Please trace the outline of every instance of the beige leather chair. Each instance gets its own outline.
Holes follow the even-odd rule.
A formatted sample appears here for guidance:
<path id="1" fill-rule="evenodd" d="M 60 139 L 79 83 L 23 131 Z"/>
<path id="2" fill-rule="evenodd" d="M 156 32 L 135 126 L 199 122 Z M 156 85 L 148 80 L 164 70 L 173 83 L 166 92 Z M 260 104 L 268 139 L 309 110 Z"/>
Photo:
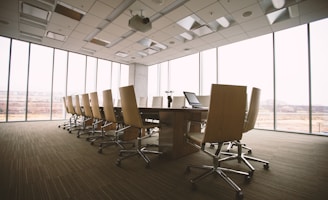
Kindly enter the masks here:
<path id="1" fill-rule="evenodd" d="M 77 116 L 73 105 L 73 101 L 72 96 L 68 96 L 66 97 L 66 101 L 68 112 L 69 114 L 70 112 L 71 116 L 69 120 L 68 126 L 66 126 L 66 128 L 69 132 L 69 133 L 73 132 L 71 131 L 78 126 L 77 123 Z"/>
<path id="2" fill-rule="evenodd" d="M 138 107 L 147 107 L 147 105 L 148 101 L 147 103 L 148 98 L 146 97 L 139 97 Z"/>
<path id="3" fill-rule="evenodd" d="M 153 96 L 152 101 L 152 107 L 155 108 L 162 108 L 163 106 L 163 96 Z"/>
<path id="4" fill-rule="evenodd" d="M 183 96 L 173 96 L 172 99 L 172 104 L 171 108 L 183 108 L 185 105 L 185 97 Z"/>
<path id="5" fill-rule="evenodd" d="M 74 105 L 74 109 L 76 113 L 77 119 L 78 120 L 77 123 L 79 124 L 78 128 L 75 129 L 80 130 L 84 131 L 87 125 L 91 125 L 89 122 L 88 124 L 84 117 L 84 114 L 81 107 L 79 95 L 74 95 L 74 100 L 75 104 Z"/>
<path id="6" fill-rule="evenodd" d="M 210 100 L 210 96 L 208 95 L 201 95 L 197 96 L 197 97 L 199 101 L 202 105 L 202 106 L 207 107 L 209 106 Z"/>
<path id="7" fill-rule="evenodd" d="M 91 123 L 91 126 L 87 126 L 83 131 L 79 130 L 77 135 L 78 139 L 81 135 L 86 134 L 90 135 L 90 133 L 92 133 L 93 114 L 91 109 L 89 95 L 90 94 L 86 93 L 81 95 L 81 98 L 83 110 L 83 115 L 84 119 L 87 123 Z M 91 130 L 91 131 L 88 130 L 92 129 Z"/>
<path id="8" fill-rule="evenodd" d="M 92 92 L 88 95 L 90 95 L 91 107 L 93 117 L 92 132 L 91 131 L 92 136 L 86 138 L 87 141 L 91 141 L 90 142 L 92 145 L 96 140 L 105 138 L 104 137 L 103 133 L 102 135 L 101 127 L 103 124 L 103 118 L 100 109 L 98 97 L 98 93 L 96 92 Z"/>
<path id="9" fill-rule="evenodd" d="M 194 190 L 196 187 L 195 183 L 212 174 L 217 174 L 231 186 L 236 192 L 236 197 L 240 199 L 243 198 L 243 193 L 239 186 L 225 174 L 225 171 L 233 172 L 237 171 L 220 167 L 219 159 L 221 154 L 221 149 L 224 143 L 230 141 L 240 140 L 242 136 L 245 116 L 245 110 L 247 98 L 245 86 L 238 86 L 228 85 L 212 84 L 210 103 L 207 120 L 207 123 L 204 132 L 192 132 L 188 131 L 186 134 L 186 138 L 188 143 L 198 148 L 212 158 L 213 164 L 212 166 L 204 165 L 192 165 L 187 167 L 187 172 L 190 172 L 191 168 L 204 169 L 208 171 L 190 180 Z M 216 151 L 208 147 L 213 143 L 217 143 L 218 147 Z M 249 173 L 242 173 L 248 178 Z"/>
<path id="10" fill-rule="evenodd" d="M 269 168 L 269 162 L 261 159 L 246 155 L 242 150 L 246 146 L 240 140 L 236 140 L 229 143 L 229 145 L 233 146 L 237 146 L 237 153 L 234 153 L 229 150 L 232 150 L 228 148 L 229 152 L 224 152 L 221 154 L 229 156 L 221 159 L 220 158 L 220 162 L 236 159 L 240 162 L 242 161 L 244 163 L 248 166 L 251 171 L 249 173 L 252 175 L 255 170 L 255 169 L 248 161 L 248 160 L 260 162 L 264 164 L 264 168 L 267 169 Z M 254 128 L 256 121 L 259 109 L 260 101 L 260 94 L 261 90 L 258 88 L 253 87 L 249 107 L 246 118 L 245 117 L 243 132 L 244 134 L 248 132 Z M 249 154 L 252 151 L 248 151 Z"/>
<path id="11" fill-rule="evenodd" d="M 103 91 L 103 104 L 104 118 L 105 122 L 103 126 L 101 126 L 102 134 L 103 135 L 109 138 L 109 139 L 100 143 L 99 146 L 98 153 L 102 153 L 103 149 L 113 144 L 115 144 L 121 147 L 121 148 L 125 148 L 124 144 L 132 144 L 132 146 L 134 146 L 134 142 L 125 141 L 121 139 L 123 136 L 125 128 L 123 123 L 123 119 L 121 115 L 121 113 L 116 113 L 114 109 L 112 95 L 112 93 L 110 89 Z"/>
<path id="12" fill-rule="evenodd" d="M 58 125 L 58 129 L 59 128 L 63 127 L 61 128 L 65 129 L 70 126 L 69 125 L 69 124 L 72 116 L 70 116 L 68 120 L 63 122 L 63 123 Z M 66 96 L 62 97 L 63 106 L 64 106 L 66 114 L 70 114 L 68 108 L 66 101 L 66 97 L 64 97 Z"/>
<path id="13" fill-rule="evenodd" d="M 153 150 L 148 150 L 142 143 L 143 140 L 149 137 L 145 132 L 147 130 L 152 130 L 159 125 L 155 123 L 150 123 L 143 120 L 137 106 L 136 98 L 134 88 L 132 85 L 128 86 L 119 88 L 121 100 L 122 111 L 124 123 L 128 128 L 132 127 L 138 130 L 138 137 L 136 138 L 137 142 L 137 146 L 135 149 L 129 150 L 126 149 L 120 150 L 120 155 L 116 163 L 119 167 L 122 160 L 129 158 L 133 156 L 141 156 L 146 163 L 146 167 L 150 167 L 150 160 L 146 154 L 161 154 L 161 152 Z"/>

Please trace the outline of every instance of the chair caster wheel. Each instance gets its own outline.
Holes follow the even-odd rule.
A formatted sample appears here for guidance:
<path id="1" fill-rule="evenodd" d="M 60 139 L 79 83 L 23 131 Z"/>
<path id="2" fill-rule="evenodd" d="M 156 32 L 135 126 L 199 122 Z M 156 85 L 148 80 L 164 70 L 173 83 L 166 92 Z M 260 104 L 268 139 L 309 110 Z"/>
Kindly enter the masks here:
<path id="1" fill-rule="evenodd" d="M 77 138 L 80 138 L 80 135 L 77 135 Z"/>
<path id="2" fill-rule="evenodd" d="M 248 154 L 252 154 L 252 150 L 248 150 L 247 154 L 248 152 Z"/>
<path id="3" fill-rule="evenodd" d="M 118 166 L 122 165 L 121 164 L 121 161 L 119 160 L 117 160 L 115 164 Z"/>
<path id="4" fill-rule="evenodd" d="M 90 141 L 90 145 L 93 145 L 94 144 L 93 140 L 91 143 Z"/>
<path id="5" fill-rule="evenodd" d="M 70 133 L 72 133 L 70 129 L 69 132 Z"/>
<path id="6" fill-rule="evenodd" d="M 264 169 L 268 170 L 269 168 L 269 164 L 268 163 L 264 165 Z"/>
<path id="7" fill-rule="evenodd" d="M 236 192 L 236 200 L 242 200 L 243 198 L 243 194 L 240 190 L 239 192 Z"/>
<path id="8" fill-rule="evenodd" d="M 102 148 L 99 148 L 98 151 L 98 153 L 102 153 Z"/>

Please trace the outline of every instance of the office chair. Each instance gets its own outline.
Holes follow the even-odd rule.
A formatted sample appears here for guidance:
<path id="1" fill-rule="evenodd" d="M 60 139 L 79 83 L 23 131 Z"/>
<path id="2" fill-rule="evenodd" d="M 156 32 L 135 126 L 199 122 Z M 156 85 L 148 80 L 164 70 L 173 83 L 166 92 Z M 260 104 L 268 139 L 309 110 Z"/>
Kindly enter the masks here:
<path id="1" fill-rule="evenodd" d="M 136 138 L 137 142 L 137 146 L 135 149 L 129 150 L 126 149 L 120 150 L 119 157 L 116 162 L 119 167 L 122 160 L 138 155 L 142 157 L 146 163 L 146 167 L 150 167 L 150 160 L 146 154 L 162 154 L 162 152 L 157 151 L 149 150 L 144 146 L 142 144 L 142 140 L 149 137 L 148 135 L 144 134 L 145 130 L 149 130 L 150 129 L 152 130 L 159 125 L 156 123 L 152 123 L 143 121 L 137 105 L 135 93 L 133 85 L 128 86 L 119 88 L 121 100 L 122 111 L 124 124 L 129 128 L 136 128 L 138 132 L 138 137 Z"/>
<path id="2" fill-rule="evenodd" d="M 152 108 L 162 108 L 163 106 L 163 96 L 153 96 L 152 101 Z"/>
<path id="3" fill-rule="evenodd" d="M 71 114 L 71 118 L 70 116 L 68 127 L 67 125 L 66 128 L 70 134 L 74 128 L 77 127 L 77 116 L 73 105 L 73 101 L 72 96 L 67 96 L 66 98 L 66 102 L 68 110 L 68 114 L 69 113 Z"/>
<path id="4" fill-rule="evenodd" d="M 228 141 L 233 141 L 241 139 L 242 135 L 245 116 L 246 96 L 246 86 L 238 86 L 228 85 L 212 84 L 211 95 L 206 127 L 200 132 L 191 132 L 188 130 L 186 134 L 186 141 L 193 146 L 196 147 L 212 158 L 213 166 L 203 165 L 191 165 L 186 167 L 186 172 L 190 172 L 190 168 L 205 169 L 206 172 L 190 180 L 193 189 L 196 189 L 196 183 L 208 176 L 213 174 L 217 174 L 235 190 L 237 199 L 243 199 L 243 193 L 239 186 L 226 175 L 225 171 L 230 172 L 236 172 L 236 170 L 229 169 L 220 167 L 219 159 L 221 154 L 221 150 L 224 143 Z M 206 148 L 207 144 L 217 143 L 218 145 L 217 150 Z M 244 172 L 240 172 L 248 178 L 249 174 Z M 189 122 L 190 125 L 193 122 Z"/>
<path id="5" fill-rule="evenodd" d="M 138 107 L 147 107 L 147 99 L 148 101 L 147 97 L 139 97 Z"/>
<path id="6" fill-rule="evenodd" d="M 246 155 L 245 154 L 242 150 L 245 146 L 245 144 L 241 143 L 240 140 L 234 140 L 236 141 L 232 141 L 228 144 L 231 146 L 237 146 L 237 153 L 230 152 L 222 152 L 223 155 L 227 155 L 229 157 L 222 158 L 218 161 L 221 162 L 237 159 L 239 163 L 241 161 L 246 164 L 251 171 L 249 173 L 252 175 L 255 170 L 255 168 L 247 161 L 250 160 L 260 162 L 264 164 L 264 168 L 267 169 L 269 168 L 269 163 L 268 161 L 253 157 Z M 249 107 L 244 123 L 243 134 L 247 133 L 248 132 L 254 128 L 256 121 L 259 109 L 260 99 L 260 89 L 253 87 Z"/>
<path id="7" fill-rule="evenodd" d="M 71 115 L 68 120 L 63 122 L 63 123 L 58 125 L 58 128 L 62 128 L 61 127 L 64 129 L 69 126 L 71 118 L 73 117 Z M 66 97 L 64 97 L 66 96 L 62 97 L 63 106 L 64 106 L 66 114 L 69 114 L 68 107 L 66 101 Z"/>
<path id="8" fill-rule="evenodd" d="M 100 109 L 98 97 L 98 93 L 97 92 L 93 92 L 89 94 L 90 96 L 91 108 L 93 119 L 92 130 L 91 134 L 93 135 L 86 138 L 86 140 L 90 142 L 91 146 L 95 141 L 99 139 L 103 139 L 104 137 L 101 127 L 103 124 L 103 118 Z M 99 133 L 99 135 L 94 135 L 97 133 Z"/>
<path id="9" fill-rule="evenodd" d="M 134 142 L 125 141 L 121 139 L 123 137 L 124 131 L 127 127 L 124 127 L 123 119 L 121 115 L 121 114 L 115 112 L 113 104 L 112 95 L 112 93 L 110 89 L 103 91 L 103 105 L 104 117 L 105 123 L 101 126 L 102 134 L 102 135 L 110 137 L 110 139 L 106 141 L 101 142 L 99 145 L 98 153 L 102 153 L 103 149 L 108 146 L 115 144 L 122 148 L 125 148 L 124 144 L 132 144 L 132 146 L 135 146 Z M 107 132 L 106 129 L 110 129 Z"/>
<path id="10" fill-rule="evenodd" d="M 90 104 L 89 94 L 87 93 L 81 95 L 83 115 L 84 119 L 86 123 L 90 123 L 91 125 L 92 126 L 87 126 L 82 131 L 78 129 L 77 138 L 80 138 L 81 135 L 86 134 L 90 135 L 90 133 L 92 133 L 93 125 L 92 127 L 93 121 L 93 115 Z M 91 131 L 90 130 L 91 128 Z"/>
<path id="11" fill-rule="evenodd" d="M 172 106 L 170 107 L 175 108 L 183 108 L 185 105 L 185 97 L 183 96 L 173 96 L 172 102 Z"/>
<path id="12" fill-rule="evenodd" d="M 201 95 L 197 96 L 197 97 L 199 101 L 202 105 L 202 106 L 207 107 L 209 106 L 210 98 L 210 96 L 208 95 Z"/>

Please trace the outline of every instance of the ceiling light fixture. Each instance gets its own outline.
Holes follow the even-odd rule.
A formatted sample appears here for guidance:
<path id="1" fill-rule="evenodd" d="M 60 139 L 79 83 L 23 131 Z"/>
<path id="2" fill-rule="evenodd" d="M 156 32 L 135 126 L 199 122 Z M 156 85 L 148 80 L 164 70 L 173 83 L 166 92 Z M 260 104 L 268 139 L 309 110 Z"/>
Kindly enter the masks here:
<path id="1" fill-rule="evenodd" d="M 215 20 L 223 27 L 226 28 L 230 26 L 230 23 L 227 18 L 223 17 L 219 18 Z"/>
<path id="2" fill-rule="evenodd" d="M 50 31 L 48 31 L 46 35 L 46 37 L 60 41 L 65 41 L 67 37 L 67 36 L 60 34 Z"/>
<path id="3" fill-rule="evenodd" d="M 274 8 L 279 9 L 281 9 L 285 4 L 285 0 L 272 0 L 272 5 L 273 3 Z"/>

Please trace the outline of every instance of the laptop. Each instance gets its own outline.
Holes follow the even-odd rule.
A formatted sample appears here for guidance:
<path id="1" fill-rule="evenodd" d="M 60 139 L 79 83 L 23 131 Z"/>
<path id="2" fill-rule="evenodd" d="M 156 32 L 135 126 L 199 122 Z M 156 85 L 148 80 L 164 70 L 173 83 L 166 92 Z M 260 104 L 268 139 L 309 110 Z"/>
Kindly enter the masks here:
<path id="1" fill-rule="evenodd" d="M 184 91 L 184 93 L 183 91 L 184 95 L 188 102 L 192 107 L 193 108 L 208 108 L 204 106 L 199 102 L 199 101 L 195 93 L 191 92 Z"/>

